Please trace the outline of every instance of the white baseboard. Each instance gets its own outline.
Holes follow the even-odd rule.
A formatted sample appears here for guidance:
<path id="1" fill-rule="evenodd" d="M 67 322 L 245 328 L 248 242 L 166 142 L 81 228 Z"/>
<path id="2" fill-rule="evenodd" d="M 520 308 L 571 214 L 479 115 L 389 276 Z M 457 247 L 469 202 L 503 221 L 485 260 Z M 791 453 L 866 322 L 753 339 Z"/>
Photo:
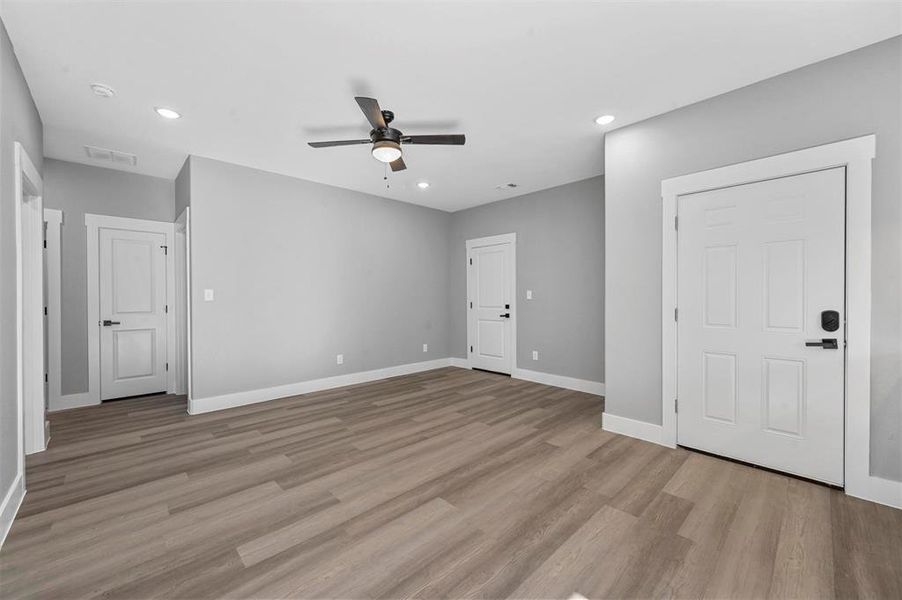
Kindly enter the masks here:
<path id="1" fill-rule="evenodd" d="M 57 399 L 52 399 L 48 411 L 53 412 L 86 406 L 99 405 L 99 401 L 89 392 L 62 395 Z"/>
<path id="2" fill-rule="evenodd" d="M 893 481 L 876 476 L 870 475 L 857 481 L 847 478 L 845 484 L 845 494 L 895 508 L 902 509 L 902 482 Z"/>
<path id="3" fill-rule="evenodd" d="M 0 507 L 0 549 L 6 538 L 25 495 L 24 479 L 20 473 L 15 479 L 10 487 L 7 491 Z"/>
<path id="4" fill-rule="evenodd" d="M 557 375 L 524 369 L 515 368 L 511 377 L 519 379 L 587 393 L 602 396 L 605 394 L 605 387 L 604 383 Z"/>
<path id="5" fill-rule="evenodd" d="M 449 361 L 449 366 L 459 368 L 469 369 L 469 364 L 467 358 L 461 358 L 453 357 L 448 359 Z"/>
<path id="6" fill-rule="evenodd" d="M 399 376 L 451 366 L 449 358 L 439 359 L 335 376 L 313 380 L 204 398 L 193 398 L 188 400 L 188 413 L 194 415 L 287 397 Z"/>
<path id="7" fill-rule="evenodd" d="M 605 412 L 602 417 L 602 428 L 607 431 L 620 434 L 669 447 L 663 440 L 663 430 L 662 426 L 615 415 Z"/>

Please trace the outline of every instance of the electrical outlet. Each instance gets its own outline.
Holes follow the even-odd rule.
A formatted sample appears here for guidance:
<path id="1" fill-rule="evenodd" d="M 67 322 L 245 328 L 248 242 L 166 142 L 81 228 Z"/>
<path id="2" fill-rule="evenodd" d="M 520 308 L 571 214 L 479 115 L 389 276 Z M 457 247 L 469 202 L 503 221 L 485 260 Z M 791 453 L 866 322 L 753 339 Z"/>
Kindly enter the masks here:
<path id="1" fill-rule="evenodd" d="M 336 357 L 336 364 L 338 365 L 342 365 L 344 361 L 344 357 L 343 354 L 338 354 Z"/>
<path id="2" fill-rule="evenodd" d="M 532 300 L 533 298 L 533 294 L 532 290 L 526 290 L 526 299 L 528 300 Z"/>
<path id="3" fill-rule="evenodd" d="M 538 359 L 538 352 L 537 350 L 533 350 L 532 353 L 532 360 L 537 361 Z"/>
<path id="4" fill-rule="evenodd" d="M 428 351 L 428 344 L 424 343 L 422 346 L 422 351 L 425 353 L 429 352 Z"/>
<path id="5" fill-rule="evenodd" d="M 214 290 L 212 289 L 204 289 L 204 301 L 208 302 L 213 301 L 214 301 Z"/>

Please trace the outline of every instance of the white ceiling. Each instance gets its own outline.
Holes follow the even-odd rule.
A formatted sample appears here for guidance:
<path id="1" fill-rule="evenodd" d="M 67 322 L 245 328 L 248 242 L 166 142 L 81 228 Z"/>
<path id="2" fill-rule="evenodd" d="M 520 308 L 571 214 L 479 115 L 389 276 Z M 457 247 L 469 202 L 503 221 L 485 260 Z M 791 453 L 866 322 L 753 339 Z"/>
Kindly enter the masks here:
<path id="1" fill-rule="evenodd" d="M 603 130 L 638 121 L 901 33 L 899 2 L 608 2 L 280 2 L 78 1 L 4 0 L 2 14 L 44 122 L 46 156 L 91 164 L 82 147 L 87 144 L 138 154 L 137 172 L 174 179 L 187 154 L 204 156 L 451 211 L 600 174 L 603 170 Z M 466 147 L 405 147 L 408 171 L 388 176 L 391 187 L 386 190 L 382 165 L 371 158 L 367 145 L 311 150 L 306 141 L 367 137 L 369 129 L 352 96 L 371 95 L 396 114 L 395 125 L 406 133 L 467 133 Z M 113 99 L 100 99 L 88 89 L 91 82 L 107 83 L 118 92 Z M 160 105 L 175 108 L 185 116 L 178 121 L 164 121 L 151 110 Z M 605 129 L 594 124 L 594 117 L 609 113 L 618 119 Z M 516 191 L 499 191 L 496 184 L 519 183 Z M 425 192 L 414 185 L 422 179 L 433 184 Z"/>

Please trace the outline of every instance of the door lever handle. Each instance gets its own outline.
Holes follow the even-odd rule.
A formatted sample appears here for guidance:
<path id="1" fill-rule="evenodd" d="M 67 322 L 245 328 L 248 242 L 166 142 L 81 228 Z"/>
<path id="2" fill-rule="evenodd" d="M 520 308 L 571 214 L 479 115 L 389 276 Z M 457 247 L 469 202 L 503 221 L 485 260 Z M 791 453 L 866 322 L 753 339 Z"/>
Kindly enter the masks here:
<path id="1" fill-rule="evenodd" d="M 506 313 L 499 315 L 500 317 L 505 318 L 510 318 L 510 313 Z"/>
<path id="2" fill-rule="evenodd" d="M 824 349 L 838 349 L 838 343 L 836 338 L 824 338 L 819 341 L 811 341 L 804 343 L 808 347 L 820 347 Z"/>
<path id="3" fill-rule="evenodd" d="M 102 323 L 103 326 L 108 327 L 114 325 L 118 325 L 122 323 L 118 321 L 107 320 L 103 320 Z"/>

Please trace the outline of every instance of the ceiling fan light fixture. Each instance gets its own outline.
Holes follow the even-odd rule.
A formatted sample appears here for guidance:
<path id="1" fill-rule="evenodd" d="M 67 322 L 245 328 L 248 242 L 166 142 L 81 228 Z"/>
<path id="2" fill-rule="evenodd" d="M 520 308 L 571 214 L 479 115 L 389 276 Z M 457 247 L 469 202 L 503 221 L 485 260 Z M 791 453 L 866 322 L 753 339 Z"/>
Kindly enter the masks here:
<path id="1" fill-rule="evenodd" d="M 373 157 L 377 160 L 384 163 L 390 163 L 401 157 L 402 153 L 399 143 L 389 140 L 381 140 L 373 143 L 372 153 Z"/>
<path id="2" fill-rule="evenodd" d="M 601 125 L 605 125 L 609 124 L 615 120 L 615 117 L 612 115 L 604 115 L 596 118 L 595 120 L 596 124 Z"/>

